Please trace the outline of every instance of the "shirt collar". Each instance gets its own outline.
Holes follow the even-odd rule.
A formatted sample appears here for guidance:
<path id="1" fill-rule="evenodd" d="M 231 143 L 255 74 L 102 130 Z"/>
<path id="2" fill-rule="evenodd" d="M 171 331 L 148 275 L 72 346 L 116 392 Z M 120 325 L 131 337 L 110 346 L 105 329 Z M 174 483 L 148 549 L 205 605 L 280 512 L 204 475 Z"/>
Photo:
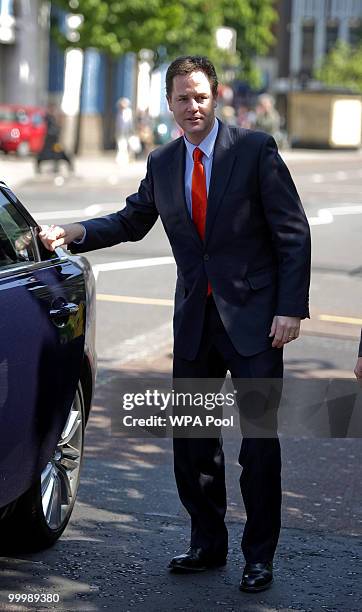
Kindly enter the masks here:
<path id="1" fill-rule="evenodd" d="M 197 147 L 203 152 L 206 157 L 210 158 L 213 152 L 217 135 L 218 134 L 219 124 L 218 120 L 215 118 L 214 124 L 212 129 L 209 133 L 199 145 L 195 145 L 188 141 L 184 135 L 184 141 L 188 152 L 193 160 L 193 150 Z"/>

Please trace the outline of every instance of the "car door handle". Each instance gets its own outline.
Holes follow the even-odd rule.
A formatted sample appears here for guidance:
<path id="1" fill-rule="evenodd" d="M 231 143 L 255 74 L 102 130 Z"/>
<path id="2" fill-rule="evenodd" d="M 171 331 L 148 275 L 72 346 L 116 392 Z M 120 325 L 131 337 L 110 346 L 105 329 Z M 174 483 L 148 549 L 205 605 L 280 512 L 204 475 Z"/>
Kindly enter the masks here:
<path id="1" fill-rule="evenodd" d="M 79 305 L 69 302 L 70 303 L 65 303 L 58 308 L 52 308 L 49 312 L 51 318 L 54 319 L 58 321 L 66 318 L 70 316 L 71 315 L 75 315 L 79 310 Z"/>

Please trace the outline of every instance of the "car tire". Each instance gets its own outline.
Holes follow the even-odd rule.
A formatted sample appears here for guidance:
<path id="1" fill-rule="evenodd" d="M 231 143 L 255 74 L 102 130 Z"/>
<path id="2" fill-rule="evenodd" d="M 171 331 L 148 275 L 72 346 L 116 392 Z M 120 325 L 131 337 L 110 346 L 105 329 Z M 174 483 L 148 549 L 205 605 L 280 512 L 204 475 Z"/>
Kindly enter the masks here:
<path id="1" fill-rule="evenodd" d="M 20 157 L 25 157 L 29 155 L 30 151 L 30 146 L 28 142 L 27 141 L 23 141 L 21 142 L 20 142 L 17 148 L 17 155 Z"/>
<path id="2" fill-rule="evenodd" d="M 9 517 L 2 521 L 1 528 L 2 542 L 7 550 L 12 549 L 31 551 L 37 551 L 47 548 L 55 543 L 64 531 L 70 519 L 78 491 L 84 443 L 85 413 L 82 386 L 79 384 L 65 425 L 54 453 L 37 480 L 26 493 L 21 496 L 17 502 L 14 510 Z"/>

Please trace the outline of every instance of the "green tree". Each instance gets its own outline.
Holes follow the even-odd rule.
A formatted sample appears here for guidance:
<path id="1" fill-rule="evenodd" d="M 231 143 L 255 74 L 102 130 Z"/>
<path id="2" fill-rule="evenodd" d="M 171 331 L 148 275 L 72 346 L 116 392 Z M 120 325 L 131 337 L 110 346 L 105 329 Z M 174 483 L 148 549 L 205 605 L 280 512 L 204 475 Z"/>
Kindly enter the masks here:
<path id="1" fill-rule="evenodd" d="M 180 0 L 176 2 L 165 0 L 128 0 L 105 2 L 101 0 L 56 0 L 56 4 L 68 12 L 83 15 L 84 21 L 78 30 L 80 39 L 71 43 L 57 27 L 53 27 L 53 33 L 61 48 L 76 46 L 83 49 L 93 47 L 113 56 L 118 56 L 131 51 L 136 53 L 145 48 L 155 51 L 160 47 L 164 48 L 168 58 L 187 52 L 209 53 L 213 48 L 213 34 L 219 22 L 218 12 L 204 0 Z"/>
<path id="2" fill-rule="evenodd" d="M 326 85 L 333 87 L 342 87 L 350 90 L 353 92 L 362 92 L 362 43 L 359 47 L 354 48 L 344 42 L 339 42 L 330 52 L 324 60 L 320 68 L 315 71 L 315 76 Z"/>
<path id="3" fill-rule="evenodd" d="M 227 63 L 233 66 L 238 66 L 243 78 L 255 85 L 256 73 L 253 62 L 254 56 L 266 53 L 274 39 L 270 28 L 278 16 L 273 8 L 274 0 L 214 0 L 210 2 L 206 0 L 122 0 L 106 2 L 102 0 L 55 0 L 56 4 L 68 12 L 83 15 L 84 20 L 79 29 L 79 39 L 71 43 L 57 27 L 53 27 L 53 34 L 61 47 L 77 46 L 83 49 L 94 47 L 112 56 L 119 56 L 129 51 L 138 52 L 144 47 L 156 52 L 155 58 L 157 63 L 157 51 L 162 49 L 161 59 L 172 59 L 181 54 L 204 54 L 209 56 L 219 68 Z M 235 28 L 237 35 L 237 53 L 233 56 L 221 51 L 216 46 L 215 32 L 220 25 Z"/>
<path id="4" fill-rule="evenodd" d="M 260 75 L 255 66 L 254 60 L 256 56 L 264 56 L 276 40 L 272 32 L 272 26 L 278 20 L 278 15 L 274 8 L 275 3 L 274 0 L 219 0 L 222 11 L 224 25 L 235 29 L 237 36 L 236 43 L 239 71 L 239 77 L 249 82 L 251 85 L 256 87 L 260 85 Z"/>
<path id="5" fill-rule="evenodd" d="M 82 15 L 83 20 L 72 40 L 58 27 L 57 23 L 52 24 L 52 34 L 61 48 L 76 47 L 85 50 L 92 47 L 104 53 L 107 59 L 106 70 L 106 105 L 107 111 L 104 116 L 104 131 L 106 144 L 111 140 L 112 129 L 113 71 L 113 63 L 116 58 L 128 52 L 138 53 L 141 49 L 150 49 L 154 54 L 154 66 L 183 54 L 198 54 L 207 55 L 215 64 L 217 70 L 222 78 L 225 69 L 233 69 L 234 74 L 249 82 L 253 86 L 258 86 L 260 81 L 253 61 L 256 55 L 264 54 L 273 42 L 271 27 L 277 16 L 273 8 L 274 0 L 112 0 L 108 2 L 102 0 L 52 0 L 55 4 L 69 13 Z M 229 53 L 216 48 L 216 29 L 222 26 L 233 27 L 237 32 L 237 48 L 235 53 Z M 81 120 L 79 115 L 75 150 L 78 149 Z"/>
<path id="6" fill-rule="evenodd" d="M 215 44 L 215 30 L 220 22 L 219 10 L 204 0 L 180 0 L 176 1 L 162 0 L 122 0 L 106 2 L 102 0 L 54 0 L 55 4 L 69 13 L 82 15 L 83 20 L 76 32 L 73 40 L 59 28 L 57 23 L 52 24 L 52 35 L 62 49 L 76 47 L 85 50 L 90 47 L 95 48 L 104 53 L 106 57 L 106 80 L 105 103 L 107 110 L 104 115 L 103 125 L 106 147 L 112 139 L 113 127 L 112 121 L 113 81 L 113 65 L 116 58 L 128 52 L 138 53 L 142 49 L 149 49 L 154 52 L 154 66 L 161 62 L 181 54 L 194 53 L 204 54 L 216 59 Z M 81 118 L 79 114 L 77 124 L 75 150 L 78 151 L 81 126 Z"/>

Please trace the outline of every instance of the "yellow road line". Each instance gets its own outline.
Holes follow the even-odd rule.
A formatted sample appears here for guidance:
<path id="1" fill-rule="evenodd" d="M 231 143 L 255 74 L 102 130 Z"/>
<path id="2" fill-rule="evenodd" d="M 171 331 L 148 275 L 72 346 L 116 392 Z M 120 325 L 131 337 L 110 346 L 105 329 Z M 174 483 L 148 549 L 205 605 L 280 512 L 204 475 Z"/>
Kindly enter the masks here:
<path id="1" fill-rule="evenodd" d="M 138 304 L 149 305 L 166 306 L 170 307 L 174 304 L 173 300 L 154 298 L 150 298 L 131 296 L 122 296 L 110 294 L 97 294 L 96 297 L 98 301 L 115 302 L 119 303 Z"/>
<path id="2" fill-rule="evenodd" d="M 173 300 L 157 298 L 151 298 L 132 296 L 123 296 L 111 294 L 97 294 L 97 300 L 99 301 L 134 304 L 163 306 L 172 307 L 174 304 Z M 346 317 L 334 315 L 321 314 L 317 318 L 321 321 L 340 323 L 362 326 L 362 318 Z"/>
<path id="3" fill-rule="evenodd" d="M 350 324 L 355 325 L 362 326 L 362 318 L 346 317 L 334 315 L 330 315 L 322 314 L 318 316 L 319 320 L 324 321 L 339 323 Z"/>

